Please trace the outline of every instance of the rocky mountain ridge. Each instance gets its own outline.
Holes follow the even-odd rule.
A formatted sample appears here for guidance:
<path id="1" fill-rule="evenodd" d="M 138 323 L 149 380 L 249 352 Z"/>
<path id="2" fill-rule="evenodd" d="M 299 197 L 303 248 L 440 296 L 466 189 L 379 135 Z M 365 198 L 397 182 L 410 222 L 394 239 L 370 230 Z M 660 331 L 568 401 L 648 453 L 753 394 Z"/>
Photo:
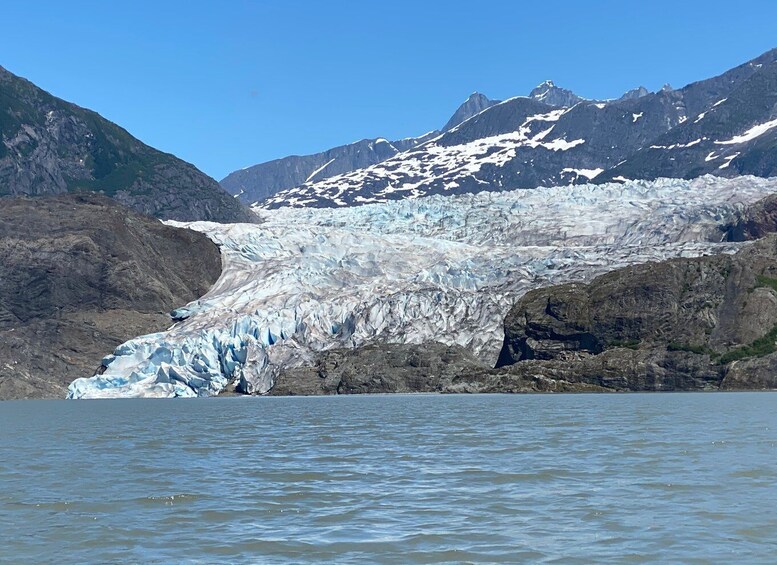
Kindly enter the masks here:
<path id="1" fill-rule="evenodd" d="M 481 112 L 501 102 L 493 100 L 478 92 L 474 92 L 460 105 L 445 125 L 439 130 L 435 130 L 421 136 L 392 141 L 381 138 L 363 140 L 315 154 L 303 156 L 291 156 L 252 166 L 232 173 L 221 181 L 221 185 L 229 192 L 248 205 L 265 200 L 282 190 L 292 189 L 301 185 L 322 180 L 380 163 L 400 153 L 417 147 L 451 130 Z M 567 107 L 586 100 L 570 91 L 557 86 L 551 81 L 545 81 L 531 91 L 528 98 L 555 107 Z M 621 99 L 635 99 L 648 94 L 643 86 L 627 92 Z M 612 101 L 589 101 L 596 103 L 607 103 Z"/>
<path id="2" fill-rule="evenodd" d="M 165 219 L 230 221 L 251 221 L 252 215 L 212 179 L 184 161 L 145 145 L 120 127 L 103 118 L 98 114 L 55 97 L 23 79 L 0 67 L 0 196 L 35 196 L 81 192 L 96 192 L 104 194 L 140 212 Z"/>
<path id="3" fill-rule="evenodd" d="M 586 100 L 582 97 L 569 90 L 561 88 L 555 85 L 552 80 L 546 80 L 532 90 L 529 94 L 529 98 L 552 106 L 563 107 L 570 107 Z"/>

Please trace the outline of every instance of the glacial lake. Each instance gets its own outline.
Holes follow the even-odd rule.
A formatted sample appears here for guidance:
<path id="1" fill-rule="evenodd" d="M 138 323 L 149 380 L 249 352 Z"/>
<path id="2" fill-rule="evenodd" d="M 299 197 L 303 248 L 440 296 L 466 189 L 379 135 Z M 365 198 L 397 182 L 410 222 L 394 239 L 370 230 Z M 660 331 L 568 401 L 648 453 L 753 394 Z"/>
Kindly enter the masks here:
<path id="1" fill-rule="evenodd" d="M 0 562 L 5 563 L 676 563 L 774 563 L 777 558 L 777 394 L 769 393 L 465 396 L 400 395 L 311 398 L 237 398 L 182 400 L 34 401 L 0 403 Z"/>

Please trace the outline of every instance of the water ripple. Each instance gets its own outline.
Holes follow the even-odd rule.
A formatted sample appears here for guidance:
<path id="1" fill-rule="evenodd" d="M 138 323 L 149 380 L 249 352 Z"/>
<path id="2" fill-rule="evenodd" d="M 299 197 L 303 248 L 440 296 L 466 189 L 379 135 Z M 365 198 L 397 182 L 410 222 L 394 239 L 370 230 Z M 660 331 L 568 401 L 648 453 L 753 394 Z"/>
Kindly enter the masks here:
<path id="1" fill-rule="evenodd" d="M 491 396 L 400 396 L 228 399 L 182 401 L 0 402 L 0 561 L 12 563 L 519 563 L 772 562 L 777 550 L 776 428 L 773 394 L 635 394 L 629 395 Z"/>

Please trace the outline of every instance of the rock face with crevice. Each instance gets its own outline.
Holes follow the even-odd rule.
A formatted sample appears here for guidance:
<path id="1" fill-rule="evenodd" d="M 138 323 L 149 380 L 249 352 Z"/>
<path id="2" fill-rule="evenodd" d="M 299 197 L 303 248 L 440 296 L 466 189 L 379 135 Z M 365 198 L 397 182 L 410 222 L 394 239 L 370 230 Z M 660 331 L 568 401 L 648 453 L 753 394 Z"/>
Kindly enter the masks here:
<path id="1" fill-rule="evenodd" d="M 748 207 L 744 210 L 736 220 L 725 228 L 727 241 L 747 241 L 759 239 L 771 233 L 777 232 L 777 195 L 771 195 Z"/>
<path id="2" fill-rule="evenodd" d="M 27 398 L 63 398 L 68 384 L 75 378 L 91 375 L 100 366 L 101 358 L 131 336 L 166 329 L 171 323 L 168 311 L 204 295 L 222 271 L 219 249 L 204 236 L 193 231 L 166 226 L 156 220 L 138 214 L 105 197 L 85 194 L 34 198 L 8 198 L 0 209 L 0 399 Z"/>

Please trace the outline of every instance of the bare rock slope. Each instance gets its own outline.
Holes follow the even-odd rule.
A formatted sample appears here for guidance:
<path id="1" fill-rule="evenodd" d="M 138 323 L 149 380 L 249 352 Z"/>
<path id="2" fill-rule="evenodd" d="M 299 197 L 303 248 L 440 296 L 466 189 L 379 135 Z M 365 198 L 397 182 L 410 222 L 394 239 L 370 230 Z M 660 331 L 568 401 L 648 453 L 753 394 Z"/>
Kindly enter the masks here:
<path id="1" fill-rule="evenodd" d="M 54 197 L 5 199 L 0 210 L 0 399 L 23 398 L 64 398 L 67 384 L 76 378 L 93 374 L 103 356 L 134 335 L 162 330 L 170 325 L 169 310 L 206 293 L 222 271 L 219 249 L 203 235 L 187 230 L 170 227 L 150 218 L 137 214 L 107 198 L 96 195 L 63 195 Z"/>
<path id="2" fill-rule="evenodd" d="M 209 220 L 225 222 L 250 221 L 253 216 L 212 179 L 190 164 L 146 145 L 115 124 L 96 113 L 60 99 L 0 67 L 0 196 L 34 196 L 80 192 L 100 192 L 138 211 L 161 218 L 183 220 Z"/>

